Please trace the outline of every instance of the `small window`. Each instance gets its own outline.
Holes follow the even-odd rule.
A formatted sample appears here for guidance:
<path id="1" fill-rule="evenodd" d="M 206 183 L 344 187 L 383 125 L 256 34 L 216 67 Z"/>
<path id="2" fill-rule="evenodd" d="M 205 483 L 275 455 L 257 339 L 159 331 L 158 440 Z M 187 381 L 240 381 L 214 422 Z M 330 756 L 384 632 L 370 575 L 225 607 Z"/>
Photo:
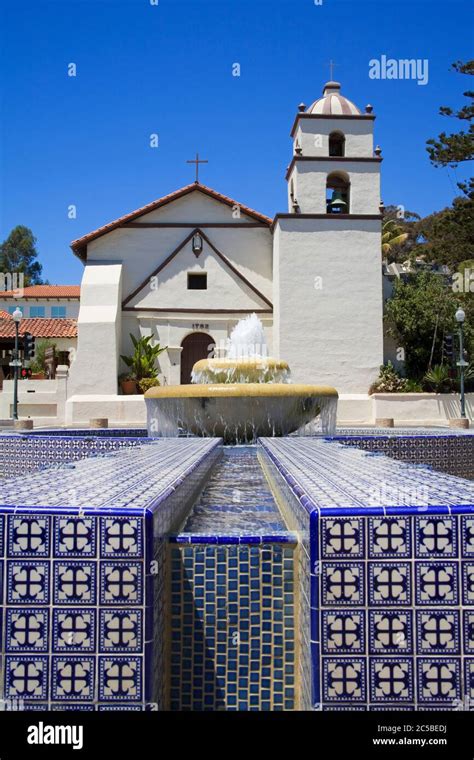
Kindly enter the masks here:
<path id="1" fill-rule="evenodd" d="M 66 307 L 64 306 L 55 306 L 51 307 L 51 317 L 56 318 L 65 318 L 66 316 Z"/>
<path id="2" fill-rule="evenodd" d="M 187 288 L 195 290 L 203 290 L 207 289 L 207 273 L 188 273 L 187 278 Z"/>
<path id="3" fill-rule="evenodd" d="M 30 309 L 30 317 L 33 318 L 44 318 L 45 316 L 45 307 L 43 306 L 31 306 Z"/>
<path id="4" fill-rule="evenodd" d="M 343 157 L 345 154 L 345 138 L 343 134 L 339 132 L 334 132 L 329 135 L 329 156 L 336 157 Z"/>
<path id="5" fill-rule="evenodd" d="M 23 306 L 19 306 L 15 305 L 13 306 L 8 306 L 8 312 L 11 316 L 18 308 L 22 313 L 23 315 L 24 311 L 24 307 Z"/>

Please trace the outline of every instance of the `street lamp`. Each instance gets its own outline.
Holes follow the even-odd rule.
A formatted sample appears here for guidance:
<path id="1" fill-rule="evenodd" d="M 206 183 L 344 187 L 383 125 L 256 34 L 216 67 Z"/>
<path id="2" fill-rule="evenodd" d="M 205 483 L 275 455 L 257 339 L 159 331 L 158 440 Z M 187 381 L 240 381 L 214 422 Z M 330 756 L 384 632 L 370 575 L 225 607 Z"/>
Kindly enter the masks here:
<path id="1" fill-rule="evenodd" d="M 463 326 L 465 319 L 465 312 L 460 306 L 456 312 L 455 317 L 459 327 L 459 347 L 460 359 L 457 363 L 457 365 L 460 369 L 460 389 L 461 411 L 461 418 L 466 418 L 465 405 L 464 375 L 465 367 L 469 364 L 464 360 L 463 337 Z"/>
<path id="2" fill-rule="evenodd" d="M 17 307 L 12 315 L 15 327 L 15 348 L 13 354 L 14 380 L 13 405 L 13 419 L 18 421 L 18 369 L 20 365 L 19 356 L 19 325 L 23 316 L 21 310 Z"/>

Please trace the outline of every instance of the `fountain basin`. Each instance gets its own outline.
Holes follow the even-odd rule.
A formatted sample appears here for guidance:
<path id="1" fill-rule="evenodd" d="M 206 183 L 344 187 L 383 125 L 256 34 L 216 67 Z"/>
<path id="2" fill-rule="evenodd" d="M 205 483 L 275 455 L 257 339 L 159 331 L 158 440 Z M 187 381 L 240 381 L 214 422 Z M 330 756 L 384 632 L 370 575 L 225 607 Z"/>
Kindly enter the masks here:
<path id="1" fill-rule="evenodd" d="M 192 373 L 192 382 L 197 384 L 204 383 L 216 384 L 225 383 L 261 383 L 272 382 L 277 383 L 288 382 L 290 372 L 288 363 L 282 360 L 278 360 L 271 357 L 249 357 L 236 360 L 235 358 L 220 358 L 202 359 L 195 363 Z"/>
<path id="2" fill-rule="evenodd" d="M 281 383 L 248 383 L 194 384 L 178 386 L 152 387 L 145 395 L 147 410 L 147 425 L 150 437 L 176 436 L 182 430 L 195 435 L 221 437 L 228 443 L 254 442 L 259 436 L 282 436 L 294 432 L 319 419 L 321 432 L 330 434 L 335 424 L 335 413 L 338 395 L 336 390 L 329 386 Z"/>

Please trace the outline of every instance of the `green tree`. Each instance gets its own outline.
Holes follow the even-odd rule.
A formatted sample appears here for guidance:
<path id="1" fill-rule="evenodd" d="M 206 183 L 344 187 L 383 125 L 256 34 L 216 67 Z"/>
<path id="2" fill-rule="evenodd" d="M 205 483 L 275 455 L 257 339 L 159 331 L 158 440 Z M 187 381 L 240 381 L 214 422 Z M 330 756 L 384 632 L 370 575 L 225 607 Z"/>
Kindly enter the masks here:
<path id="1" fill-rule="evenodd" d="M 446 166 L 456 167 L 460 163 L 474 159 L 474 92 L 469 90 L 463 93 L 464 97 L 468 98 L 468 102 L 457 111 L 447 106 L 441 106 L 440 115 L 456 118 L 466 123 L 468 129 L 456 133 L 448 134 L 443 131 L 436 139 L 432 138 L 427 141 L 427 149 L 431 162 L 435 167 Z M 451 69 L 463 75 L 474 75 L 474 59 L 465 63 L 458 61 L 452 64 Z M 458 187 L 467 195 L 474 198 L 474 179 L 470 178 L 467 183 L 458 183 Z"/>
<path id="2" fill-rule="evenodd" d="M 387 301 L 385 318 L 388 332 L 405 351 L 405 371 L 408 378 L 419 381 L 432 366 L 443 363 L 443 339 L 445 334 L 458 332 L 454 315 L 458 305 L 462 304 L 466 312 L 465 335 L 468 354 L 472 356 L 474 341 L 472 295 L 468 294 L 459 295 L 454 293 L 447 278 L 431 272 L 421 271 L 396 281 L 393 296 Z"/>
<path id="3" fill-rule="evenodd" d="M 399 247 L 407 241 L 408 233 L 403 232 L 402 228 L 393 220 L 388 220 L 382 224 L 382 252 L 384 257 L 393 256 L 397 249 Z"/>
<path id="4" fill-rule="evenodd" d="M 412 253 L 419 240 L 418 224 L 420 220 L 420 216 L 416 213 L 394 205 L 389 205 L 384 208 L 382 226 L 382 255 L 390 262 L 395 261 L 402 262 L 408 259 L 412 258 Z"/>
<path id="5" fill-rule="evenodd" d="M 474 198 L 464 197 L 459 197 L 454 199 L 452 206 L 432 214 L 419 221 L 417 225 L 417 230 L 421 241 L 415 245 L 413 249 L 414 254 L 423 257 L 426 261 L 449 265 L 454 270 L 461 262 L 474 257 Z"/>
<path id="6" fill-rule="evenodd" d="M 36 248 L 36 239 L 31 231 L 28 227 L 21 225 L 17 225 L 10 233 L 8 237 L 4 242 L 0 244 L 0 268 L 3 273 L 22 273 L 24 277 L 24 286 L 42 284 L 41 274 L 43 268 L 37 259 L 38 255 Z"/>

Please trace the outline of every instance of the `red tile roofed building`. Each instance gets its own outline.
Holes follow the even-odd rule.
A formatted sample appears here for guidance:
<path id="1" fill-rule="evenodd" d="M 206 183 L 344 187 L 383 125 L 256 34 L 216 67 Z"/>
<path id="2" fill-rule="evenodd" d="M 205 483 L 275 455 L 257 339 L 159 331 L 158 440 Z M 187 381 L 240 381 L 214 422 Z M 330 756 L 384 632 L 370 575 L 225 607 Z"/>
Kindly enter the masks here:
<path id="1" fill-rule="evenodd" d="M 12 290 L 0 291 L 0 310 L 6 311 L 11 314 L 18 307 L 26 318 L 41 319 L 77 319 L 79 313 L 80 293 L 80 285 L 34 285 Z"/>
<path id="2" fill-rule="evenodd" d="M 40 339 L 65 338 L 77 338 L 77 321 L 72 319 L 34 318 L 21 319 L 19 326 L 19 332 L 20 336 L 29 333 L 34 337 Z M 3 311 L 0 311 L 0 339 L 7 339 L 15 337 L 15 326 L 11 315 Z"/>
<path id="3" fill-rule="evenodd" d="M 62 362 L 68 363 L 68 354 L 77 347 L 77 321 L 73 319 L 51 318 L 25 318 L 19 322 L 19 348 L 22 353 L 23 343 L 22 339 L 25 333 L 31 334 L 36 340 L 37 345 L 42 339 L 54 344 L 58 355 L 62 356 Z M 3 384 L 3 379 L 11 376 L 11 369 L 9 364 L 15 344 L 15 323 L 10 313 L 0 309 L 0 391 Z"/>
<path id="4" fill-rule="evenodd" d="M 22 289 L 22 294 L 21 298 L 41 298 L 64 299 L 80 299 L 80 285 L 34 285 L 32 286 L 27 286 Z M 18 290 L 11 290 L 0 293 L 1 298 L 14 298 L 18 300 Z"/>

